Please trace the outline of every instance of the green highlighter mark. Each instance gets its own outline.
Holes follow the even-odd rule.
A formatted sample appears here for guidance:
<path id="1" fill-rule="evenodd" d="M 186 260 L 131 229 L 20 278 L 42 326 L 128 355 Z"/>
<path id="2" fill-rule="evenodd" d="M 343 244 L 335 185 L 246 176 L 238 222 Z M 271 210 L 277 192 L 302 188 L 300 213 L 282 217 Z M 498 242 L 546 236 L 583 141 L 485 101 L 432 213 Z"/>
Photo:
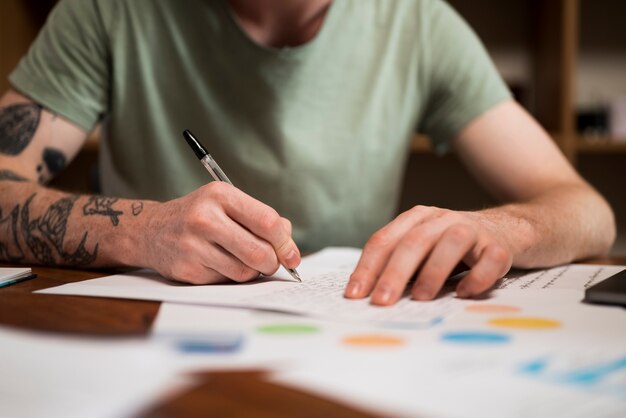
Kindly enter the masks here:
<path id="1" fill-rule="evenodd" d="M 319 332 L 321 330 L 317 327 L 312 325 L 302 324 L 273 324 L 271 325 L 267 325 L 257 328 L 258 332 L 263 334 L 278 335 L 289 335 L 310 334 Z"/>

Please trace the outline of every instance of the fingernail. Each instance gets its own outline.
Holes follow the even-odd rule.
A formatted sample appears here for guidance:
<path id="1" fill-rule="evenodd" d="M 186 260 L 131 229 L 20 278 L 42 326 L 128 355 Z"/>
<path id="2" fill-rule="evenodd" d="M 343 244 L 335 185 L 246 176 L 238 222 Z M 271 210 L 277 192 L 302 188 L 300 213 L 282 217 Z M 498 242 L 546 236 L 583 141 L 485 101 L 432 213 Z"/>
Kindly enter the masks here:
<path id="1" fill-rule="evenodd" d="M 293 268 L 297 266 L 297 253 L 295 250 L 291 250 L 287 255 L 285 259 L 288 268 Z"/>
<path id="2" fill-rule="evenodd" d="M 350 298 L 354 298 L 358 297 L 362 288 L 362 284 L 358 282 L 354 282 L 349 284 L 345 292 L 345 296 Z"/>
<path id="3" fill-rule="evenodd" d="M 457 296 L 461 298 L 466 298 L 470 296 L 471 296 L 471 288 L 467 285 L 459 285 L 456 290 Z"/>
<path id="4" fill-rule="evenodd" d="M 377 298 L 378 302 L 381 304 L 387 304 L 391 301 L 392 297 L 392 291 L 389 289 L 383 289 L 379 294 Z"/>
<path id="5" fill-rule="evenodd" d="M 430 290 L 428 288 L 421 286 L 415 288 L 413 292 L 413 297 L 415 300 L 424 301 L 430 300 L 432 299 Z"/>

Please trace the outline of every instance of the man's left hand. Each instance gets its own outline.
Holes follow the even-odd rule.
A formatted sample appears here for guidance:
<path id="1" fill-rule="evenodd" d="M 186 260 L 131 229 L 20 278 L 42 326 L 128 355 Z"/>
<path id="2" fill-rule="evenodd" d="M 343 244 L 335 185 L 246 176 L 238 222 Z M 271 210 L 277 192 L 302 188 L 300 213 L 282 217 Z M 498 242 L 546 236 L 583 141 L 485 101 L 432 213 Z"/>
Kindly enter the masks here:
<path id="1" fill-rule="evenodd" d="M 448 277 L 459 263 L 464 262 L 471 270 L 459 283 L 456 289 L 457 295 L 464 298 L 479 295 L 487 290 L 510 269 L 512 262 L 512 251 L 503 232 L 499 230 L 498 224 L 481 212 L 462 212 L 423 206 L 417 206 L 401 215 L 371 236 L 364 249 L 360 260 L 350 279 L 345 292 L 346 298 L 363 298 L 371 295 L 371 303 L 377 305 L 393 305 L 401 298 L 410 279 L 418 272 L 416 280 L 411 290 L 412 298 L 418 300 L 431 300 L 436 297 Z"/>

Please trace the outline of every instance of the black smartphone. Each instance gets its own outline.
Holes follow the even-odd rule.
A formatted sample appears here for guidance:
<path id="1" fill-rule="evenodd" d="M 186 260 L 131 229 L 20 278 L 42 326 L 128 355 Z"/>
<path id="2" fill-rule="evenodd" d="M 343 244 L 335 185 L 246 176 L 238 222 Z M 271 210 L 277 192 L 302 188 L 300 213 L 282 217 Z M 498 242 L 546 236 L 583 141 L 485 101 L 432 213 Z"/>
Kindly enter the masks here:
<path id="1" fill-rule="evenodd" d="M 622 270 L 622 271 L 586 289 L 585 294 L 584 302 L 604 304 L 608 304 L 626 306 L 626 270 Z"/>

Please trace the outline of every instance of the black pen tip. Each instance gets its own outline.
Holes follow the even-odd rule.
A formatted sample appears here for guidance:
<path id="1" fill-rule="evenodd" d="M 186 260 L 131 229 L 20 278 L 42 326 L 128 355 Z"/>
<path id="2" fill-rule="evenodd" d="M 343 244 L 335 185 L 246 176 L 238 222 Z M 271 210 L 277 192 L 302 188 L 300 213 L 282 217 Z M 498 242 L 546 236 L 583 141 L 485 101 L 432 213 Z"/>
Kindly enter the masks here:
<path id="1" fill-rule="evenodd" d="M 194 152 L 198 159 L 202 159 L 208 154 L 205 149 L 188 129 L 183 132 L 183 136 L 187 142 Z"/>

